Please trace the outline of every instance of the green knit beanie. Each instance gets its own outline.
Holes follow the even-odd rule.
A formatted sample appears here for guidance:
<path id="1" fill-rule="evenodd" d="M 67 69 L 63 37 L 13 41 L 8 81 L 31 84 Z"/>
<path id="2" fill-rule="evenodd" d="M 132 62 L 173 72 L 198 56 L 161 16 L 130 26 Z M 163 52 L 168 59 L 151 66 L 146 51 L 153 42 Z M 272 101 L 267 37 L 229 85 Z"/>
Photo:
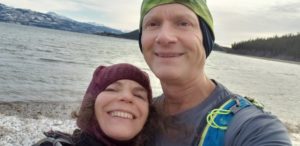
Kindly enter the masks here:
<path id="1" fill-rule="evenodd" d="M 177 3 L 184 5 L 192 10 L 193 12 L 204 20 L 211 30 L 212 34 L 214 31 L 213 30 L 213 20 L 209 10 L 206 3 L 206 0 L 143 0 L 142 7 L 141 5 L 140 29 L 142 28 L 142 24 L 144 16 L 153 8 L 160 5 L 164 4 Z M 214 35 L 214 34 L 211 35 L 215 36 Z"/>

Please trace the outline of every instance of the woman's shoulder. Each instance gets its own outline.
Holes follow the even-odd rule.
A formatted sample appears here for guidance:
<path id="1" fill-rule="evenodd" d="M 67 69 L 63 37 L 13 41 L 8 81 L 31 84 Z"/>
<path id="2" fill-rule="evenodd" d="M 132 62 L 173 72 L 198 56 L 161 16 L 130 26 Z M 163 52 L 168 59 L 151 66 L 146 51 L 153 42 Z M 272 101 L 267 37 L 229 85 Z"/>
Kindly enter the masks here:
<path id="1" fill-rule="evenodd" d="M 63 146 L 104 146 L 104 144 L 98 141 L 92 137 L 78 129 L 74 130 L 73 134 L 70 134 L 59 131 L 53 131 L 51 130 L 47 132 L 43 132 L 46 137 L 42 139 L 32 146 L 52 146 L 56 144 Z"/>
<path id="2" fill-rule="evenodd" d="M 44 133 L 44 134 L 46 137 L 40 140 L 36 143 L 31 146 L 53 146 L 55 144 L 59 144 L 63 146 L 73 146 L 74 144 L 72 137 L 72 135 L 63 132 L 50 130 L 51 131 L 45 132 Z"/>

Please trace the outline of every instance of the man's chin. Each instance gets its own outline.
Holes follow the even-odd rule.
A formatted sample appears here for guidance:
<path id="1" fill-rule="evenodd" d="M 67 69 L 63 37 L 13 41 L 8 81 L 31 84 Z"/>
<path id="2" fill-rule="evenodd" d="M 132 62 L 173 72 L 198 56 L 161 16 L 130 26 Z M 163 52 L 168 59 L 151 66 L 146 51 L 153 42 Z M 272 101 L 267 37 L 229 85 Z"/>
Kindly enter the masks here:
<path id="1" fill-rule="evenodd" d="M 177 70 L 164 70 L 166 71 L 161 71 L 154 73 L 159 80 L 163 82 L 166 82 L 173 81 L 179 78 L 178 72 L 175 71 Z"/>

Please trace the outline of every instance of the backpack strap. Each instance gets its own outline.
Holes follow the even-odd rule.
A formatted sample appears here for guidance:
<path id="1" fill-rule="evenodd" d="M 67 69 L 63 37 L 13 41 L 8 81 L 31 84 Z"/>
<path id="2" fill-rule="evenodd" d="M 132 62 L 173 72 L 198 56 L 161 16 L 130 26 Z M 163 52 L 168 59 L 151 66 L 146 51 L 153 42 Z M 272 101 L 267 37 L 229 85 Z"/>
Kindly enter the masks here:
<path id="1" fill-rule="evenodd" d="M 231 96 L 229 100 L 228 100 L 218 108 L 213 110 L 207 115 L 206 119 L 207 123 L 202 133 L 200 141 L 198 145 L 199 146 L 220 146 L 224 145 L 225 135 L 225 133 L 231 120 L 236 113 L 245 108 L 249 106 L 254 105 L 251 102 L 244 97 L 236 95 L 229 95 Z"/>
<path id="2" fill-rule="evenodd" d="M 226 132 L 224 139 L 225 140 L 224 145 L 225 146 L 230 146 L 233 141 L 235 137 L 234 135 L 239 131 L 243 124 L 244 124 L 249 120 L 260 115 L 261 115 L 261 110 L 257 110 L 257 108 L 261 109 L 255 105 L 256 106 L 251 106 L 240 111 L 237 116 L 238 120 L 237 121 L 234 117 L 232 120 L 229 126 L 230 128 L 227 129 Z M 234 125 L 235 126 L 230 126 L 230 125 Z"/>

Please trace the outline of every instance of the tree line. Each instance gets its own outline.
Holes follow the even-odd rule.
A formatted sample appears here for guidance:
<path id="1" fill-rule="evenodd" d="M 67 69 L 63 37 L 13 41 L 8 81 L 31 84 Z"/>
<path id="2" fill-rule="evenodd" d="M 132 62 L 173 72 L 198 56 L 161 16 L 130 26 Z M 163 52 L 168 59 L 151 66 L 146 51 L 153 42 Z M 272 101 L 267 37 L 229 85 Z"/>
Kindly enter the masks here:
<path id="1" fill-rule="evenodd" d="M 244 41 L 232 44 L 231 49 L 227 52 L 246 55 L 250 55 L 262 57 L 275 58 L 289 60 L 296 61 L 300 61 L 300 33 L 296 33 L 298 34 L 291 34 L 285 35 L 280 37 L 276 36 L 268 38 L 259 38 L 246 41 Z"/>

